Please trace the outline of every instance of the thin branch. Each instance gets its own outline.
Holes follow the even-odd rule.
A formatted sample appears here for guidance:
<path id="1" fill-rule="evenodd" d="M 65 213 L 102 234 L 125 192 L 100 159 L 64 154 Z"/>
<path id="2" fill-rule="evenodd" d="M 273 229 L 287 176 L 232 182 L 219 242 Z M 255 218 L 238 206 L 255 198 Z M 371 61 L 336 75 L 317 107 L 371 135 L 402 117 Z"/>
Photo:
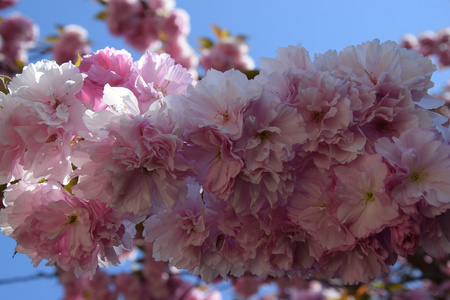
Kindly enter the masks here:
<path id="1" fill-rule="evenodd" d="M 37 273 L 37 274 L 25 276 L 9 278 L 4 279 L 0 279 L 0 285 L 10 284 L 17 283 L 21 283 L 35 280 L 45 278 L 53 278 L 57 277 L 57 274 L 55 273 L 50 273 L 52 274 L 46 273 Z"/>

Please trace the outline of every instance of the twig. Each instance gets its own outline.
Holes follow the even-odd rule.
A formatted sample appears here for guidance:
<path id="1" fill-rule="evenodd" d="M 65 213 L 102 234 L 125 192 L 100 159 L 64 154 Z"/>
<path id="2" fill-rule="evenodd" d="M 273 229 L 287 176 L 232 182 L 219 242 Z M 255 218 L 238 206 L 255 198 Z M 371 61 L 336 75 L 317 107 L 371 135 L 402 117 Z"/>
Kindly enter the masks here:
<path id="1" fill-rule="evenodd" d="M 53 278 L 57 276 L 57 274 L 55 273 L 47 274 L 49 273 L 37 273 L 37 274 L 25 276 L 9 278 L 4 279 L 0 279 L 0 285 L 11 284 L 16 283 L 20 283 L 24 282 L 31 281 L 44 278 Z"/>

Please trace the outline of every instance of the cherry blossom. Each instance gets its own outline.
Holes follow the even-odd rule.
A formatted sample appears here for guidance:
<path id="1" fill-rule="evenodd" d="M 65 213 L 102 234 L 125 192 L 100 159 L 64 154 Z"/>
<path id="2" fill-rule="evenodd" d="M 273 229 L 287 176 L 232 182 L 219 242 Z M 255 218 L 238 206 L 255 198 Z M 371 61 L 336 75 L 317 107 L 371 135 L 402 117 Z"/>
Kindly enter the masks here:
<path id="1" fill-rule="evenodd" d="M 71 144 L 78 132 L 85 129 L 81 118 L 86 108 L 82 102 L 74 97 L 79 92 L 82 86 L 85 75 L 81 73 L 77 67 L 69 63 L 59 66 L 55 62 L 44 60 L 26 67 L 23 72 L 12 80 L 9 85 L 10 93 L 2 102 L 18 102 L 14 104 L 4 104 L 4 108 L 8 111 L 8 115 L 2 120 L 9 132 L 3 142 L 5 154 L 13 160 L 8 163 L 19 163 L 26 172 L 20 176 L 15 175 L 15 179 L 26 178 L 36 182 L 43 178 L 51 178 L 67 184 L 68 176 L 72 169 L 70 160 Z"/>
<path id="2" fill-rule="evenodd" d="M 18 13 L 15 13 L 5 18 L 4 18 L 0 24 L 0 34 L 1 38 L 0 51 L 0 61 L 1 63 L 0 68 L 1 74 L 12 76 L 20 72 L 22 68 L 28 61 L 28 56 L 27 52 L 36 45 L 39 32 L 39 27 L 28 18 Z"/>
<path id="3" fill-rule="evenodd" d="M 217 299 L 219 294 L 212 290 L 204 291 L 184 280 L 177 269 L 184 269 L 209 283 L 221 278 L 256 276 L 266 278 L 323 276 L 351 284 L 368 281 L 387 272 L 398 258 L 424 251 L 434 257 L 446 255 L 449 248 L 447 218 L 450 170 L 447 119 L 431 111 L 443 104 L 427 94 L 435 68 L 429 59 L 389 42 L 374 41 L 310 57 L 305 48 L 291 46 L 279 48 L 276 58 L 261 58 L 261 73 L 253 80 L 237 70 L 220 71 L 211 69 L 194 86 L 192 75 L 168 55 L 147 52 L 135 62 L 127 51 L 107 48 L 83 57 L 79 67 L 70 63 L 59 64 L 44 60 L 28 66 L 10 82 L 7 94 L 0 94 L 0 182 L 6 189 L 5 208 L 0 211 L 0 225 L 4 234 L 16 239 L 18 252 L 26 253 L 35 265 L 44 260 L 78 276 L 92 276 L 99 266 L 119 264 L 120 249 L 140 248 L 146 253 L 135 274 L 120 274 L 113 280 L 117 290 L 109 291 L 102 273 L 97 274 L 104 297 L 120 295 L 128 299 L 150 298 Z M 118 15 L 117 34 L 126 34 L 120 23 L 145 18 L 168 21 L 168 29 L 179 37 L 157 37 L 169 46 L 187 35 L 184 12 L 174 10 L 174 3 L 113 0 L 106 4 L 123 8 L 123 20 Z M 82 280 L 73 283 L 91 294 L 89 285 Z M 181 51 L 175 59 L 188 59 Z M 255 289 L 241 292 L 250 296 Z"/>
<path id="4" fill-rule="evenodd" d="M 401 204 L 413 204 L 423 199 L 430 205 L 446 210 L 448 206 L 448 197 L 444 195 L 448 193 L 448 185 L 447 181 L 449 169 L 449 145 L 440 137 L 438 133 L 432 130 L 414 129 L 410 129 L 401 135 L 398 139 L 396 137 L 392 142 L 385 138 L 380 139 L 376 145 L 377 149 L 396 170 L 393 180 L 396 184 L 392 186 L 392 194 L 395 200 Z"/>
<path id="5" fill-rule="evenodd" d="M 84 82 L 82 89 L 78 95 L 79 99 L 91 104 L 93 110 L 98 111 L 105 109 L 107 105 L 102 102 L 104 85 L 108 84 L 114 87 L 121 87 L 134 88 L 134 83 L 129 81 L 132 75 L 132 69 L 133 59 L 130 53 L 125 50 L 117 50 L 113 48 L 104 48 L 106 49 L 99 50 L 83 57 L 79 67 L 80 71 L 88 75 Z"/>
<path id="6" fill-rule="evenodd" d="M 97 201 L 86 201 L 73 196 L 60 187 L 50 183 L 43 183 L 31 186 L 21 182 L 12 186 L 5 197 L 6 208 L 0 212 L 0 220 L 3 233 L 16 239 L 17 243 L 16 251 L 29 255 L 36 267 L 43 259 L 48 260 L 47 265 L 56 264 L 66 271 L 74 272 L 78 277 L 86 272 L 93 274 L 97 268 L 99 263 L 117 265 L 119 262 L 115 248 L 125 247 L 130 248 L 131 237 L 127 238 L 127 234 L 121 220 L 121 215 Z"/>
<path id="7" fill-rule="evenodd" d="M 159 55 L 151 52 L 147 52 L 137 61 L 133 65 L 133 80 L 137 91 L 140 95 L 138 96 L 140 109 L 142 113 L 145 113 L 149 106 L 154 102 L 168 95 L 180 95 L 185 94 L 186 90 L 190 85 L 192 81 L 191 75 L 180 64 L 176 64 L 174 60 L 167 54 L 163 54 Z"/>
<path id="8" fill-rule="evenodd" d="M 394 223 L 399 214 L 398 209 L 398 205 L 386 190 L 386 178 L 388 178 L 388 166 L 382 162 L 381 156 L 377 155 L 366 155 L 346 166 L 337 166 L 334 171 L 336 177 L 336 181 L 333 193 L 333 202 L 331 210 L 339 222 L 345 225 L 356 238 L 363 238 L 381 231 L 384 227 Z"/>
<path id="9" fill-rule="evenodd" d="M 78 25 L 72 24 L 62 27 L 59 31 L 59 35 L 55 43 L 52 48 L 52 52 L 54 60 L 59 64 L 70 61 L 73 63 L 77 62 L 79 56 L 82 56 L 91 52 L 89 45 L 88 34 L 87 30 Z"/>
<path id="10" fill-rule="evenodd" d="M 12 6 L 16 5 L 16 4 L 18 0 L 3 0 L 1 1 L 0 2 L 0 9 L 4 9 L 9 7 Z"/>
<path id="11" fill-rule="evenodd" d="M 124 115 L 109 119 L 108 111 L 102 111 L 89 116 L 94 126 L 103 121 L 102 125 L 105 137 L 97 141 L 88 141 L 80 143 L 81 151 L 89 156 L 89 159 L 80 158 L 77 173 L 80 177 L 80 182 L 77 186 L 87 199 L 96 198 L 122 211 L 143 215 L 147 214 L 149 209 L 155 205 L 170 209 L 176 202 L 181 200 L 184 194 L 184 182 L 187 177 L 190 168 L 180 152 L 184 142 L 173 133 L 174 125 L 165 122 L 167 110 L 162 109 L 154 112 L 155 114 L 149 117 Z M 136 97 L 134 98 L 136 112 L 138 112 Z"/>

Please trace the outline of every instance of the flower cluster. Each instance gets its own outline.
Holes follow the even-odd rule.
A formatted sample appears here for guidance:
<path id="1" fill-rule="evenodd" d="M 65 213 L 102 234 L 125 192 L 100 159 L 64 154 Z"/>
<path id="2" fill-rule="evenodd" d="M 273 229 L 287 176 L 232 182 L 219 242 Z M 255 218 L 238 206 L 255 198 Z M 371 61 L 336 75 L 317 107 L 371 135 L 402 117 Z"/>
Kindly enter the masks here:
<path id="1" fill-rule="evenodd" d="M 11 76 L 21 71 L 23 66 L 28 62 L 28 51 L 36 45 L 39 30 L 36 24 L 33 23 L 29 18 L 25 17 L 18 13 L 14 13 L 0 21 L 0 73 L 6 75 Z M 0 1 L 0 8 L 4 6 L 13 5 L 13 1 Z"/>
<path id="2" fill-rule="evenodd" d="M 110 0 L 106 1 L 98 1 L 106 5 L 105 11 L 100 16 L 105 19 L 109 30 L 114 36 L 123 36 L 128 44 L 139 51 L 143 52 L 149 50 L 155 51 L 160 49 L 166 53 L 170 54 L 174 60 L 195 74 L 195 70 L 198 64 L 198 58 L 195 56 L 193 48 L 188 44 L 187 39 L 190 32 L 190 24 L 189 15 L 183 10 L 175 7 L 175 0 Z"/>
<path id="3" fill-rule="evenodd" d="M 428 31 L 421 33 L 417 37 L 411 34 L 408 34 L 402 37 L 401 46 L 418 52 L 426 56 L 433 56 L 437 57 L 439 65 L 442 67 L 446 67 L 450 66 L 450 28 L 445 28 L 447 29 L 439 30 L 436 32 Z"/>
<path id="4" fill-rule="evenodd" d="M 222 29 L 216 26 L 213 26 L 214 33 L 218 39 L 217 44 L 206 38 L 201 38 L 200 41 L 202 45 L 201 50 L 200 65 L 204 70 L 215 69 L 223 72 L 231 69 L 235 69 L 241 71 L 253 70 L 255 68 L 255 64 L 252 58 L 248 55 L 249 47 L 244 36 L 232 36 L 228 30 Z"/>
<path id="5" fill-rule="evenodd" d="M 60 27 L 58 27 L 58 36 L 53 36 L 47 37 L 47 40 L 53 43 L 51 50 L 54 59 L 58 64 L 62 64 L 69 61 L 76 62 L 79 56 L 85 55 L 91 52 L 89 45 L 90 41 L 88 39 L 88 32 L 84 28 L 78 25 L 73 24 Z"/>
<path id="6" fill-rule="evenodd" d="M 450 204 L 450 150 L 448 129 L 441 125 L 448 120 L 428 110 L 444 103 L 427 95 L 435 67 L 428 58 L 390 42 L 373 41 L 317 55 L 313 61 L 305 49 L 292 46 L 278 49 L 277 58 L 261 58 L 259 76 L 250 80 L 236 69 L 223 72 L 211 69 L 194 87 L 189 73 L 166 54 L 146 53 L 135 62 L 127 51 L 107 48 L 84 57 L 80 66 L 43 61 L 29 66 L 11 81 L 8 95 L 1 95 L 0 130 L 1 184 L 8 184 L 4 201 L 6 208 L 0 212 L 2 231 L 18 241 L 17 251 L 27 253 L 36 264 L 45 259 L 75 273 L 94 272 L 98 263 L 117 263 L 115 251 L 130 247 L 129 237 L 135 234 L 134 224 L 138 224 L 145 242 L 153 244 L 152 257 L 180 269 L 185 269 L 209 282 L 219 277 L 253 275 L 264 277 L 305 276 L 319 272 L 347 283 L 365 282 L 380 275 L 401 256 L 415 253 L 419 247 L 435 258 L 450 252 L 449 232 L 445 222 Z M 58 248 L 49 248 L 50 242 L 57 243 Z"/>
<path id="7" fill-rule="evenodd" d="M 0 9 L 5 9 L 12 6 L 16 5 L 17 1 L 18 0 L 1 0 L 0 3 Z"/>
<path id="8" fill-rule="evenodd" d="M 80 299 L 101 299 L 110 300 L 123 299 L 132 300 L 149 299 L 154 300 L 163 299 L 186 300 L 184 299 L 199 300 L 221 300 L 222 296 L 218 290 L 190 282 L 184 279 L 185 275 L 181 271 L 168 267 L 167 263 L 153 260 L 152 255 L 152 244 L 146 245 L 139 242 L 136 246 L 140 248 L 144 248 L 145 256 L 137 262 L 133 273 L 122 272 L 112 276 L 99 268 L 91 279 L 87 273 L 80 277 L 76 277 L 73 273 L 58 269 L 59 279 L 64 288 L 64 295 L 63 300 Z"/>
<path id="9" fill-rule="evenodd" d="M 17 241 L 16 251 L 24 253 L 31 258 L 36 267 L 43 259 L 48 260 L 47 265 L 55 265 L 78 276 L 87 273 L 94 273 L 98 265 L 117 265 L 119 261 L 117 254 L 121 247 L 131 247 L 132 237 L 126 231 L 122 219 L 122 215 L 109 208 L 105 204 L 98 201 L 86 201 L 69 194 L 59 186 L 48 183 L 44 183 L 37 185 L 27 184 L 21 181 L 11 191 L 5 201 L 6 206 L 0 217 L 0 224 L 4 233 Z"/>

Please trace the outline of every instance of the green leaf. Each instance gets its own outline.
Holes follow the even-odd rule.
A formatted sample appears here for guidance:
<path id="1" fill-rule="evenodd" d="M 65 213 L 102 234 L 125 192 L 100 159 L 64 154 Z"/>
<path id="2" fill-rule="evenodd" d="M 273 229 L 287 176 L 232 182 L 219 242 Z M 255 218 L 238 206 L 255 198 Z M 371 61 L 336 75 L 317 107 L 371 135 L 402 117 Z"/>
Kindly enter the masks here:
<path id="1" fill-rule="evenodd" d="M 201 49 L 206 49 L 210 48 L 214 46 L 214 44 L 210 39 L 206 38 L 199 38 L 198 40 L 200 44 L 200 49 L 203 50 Z"/>
<path id="2" fill-rule="evenodd" d="M 247 77 L 250 81 L 250 79 L 254 79 L 260 72 L 259 70 L 245 70 L 247 71 L 242 71 L 242 73 L 244 73 Z"/>
<path id="3" fill-rule="evenodd" d="M 8 94 L 9 92 L 8 88 L 7 87 L 12 78 L 9 77 L 4 75 L 0 75 L 0 91 L 4 93 L 4 94 Z"/>
<path id="4" fill-rule="evenodd" d="M 212 25 L 212 29 L 214 34 L 221 40 L 228 38 L 231 34 L 230 33 L 227 29 L 222 29 L 219 27 L 215 25 Z"/>
<path id="5" fill-rule="evenodd" d="M 223 39 L 225 39 L 231 36 L 230 32 L 228 30 L 224 29 L 225 30 L 222 30 L 220 38 Z"/>
<path id="6" fill-rule="evenodd" d="M 392 284 L 389 286 L 389 290 L 392 292 L 396 292 L 400 291 L 404 288 L 402 283 L 395 283 L 397 284 Z"/>
<path id="7" fill-rule="evenodd" d="M 101 20 L 105 20 L 107 16 L 107 10 L 102 10 L 104 11 L 101 11 L 98 13 L 97 14 L 95 17 L 96 19 Z"/>
<path id="8" fill-rule="evenodd" d="M 45 37 L 45 40 L 49 42 L 57 42 L 59 38 L 60 37 L 56 35 L 53 35 Z"/>
<path id="9" fill-rule="evenodd" d="M 63 188 L 72 195 L 73 195 L 72 191 L 72 187 L 76 185 L 78 182 L 78 176 L 76 177 L 71 179 L 67 185 L 62 185 Z"/>
<path id="10" fill-rule="evenodd" d="M 216 26 L 217 25 L 212 25 L 212 29 L 214 34 L 219 38 L 220 38 L 221 32 L 221 31 L 220 27 Z"/>

